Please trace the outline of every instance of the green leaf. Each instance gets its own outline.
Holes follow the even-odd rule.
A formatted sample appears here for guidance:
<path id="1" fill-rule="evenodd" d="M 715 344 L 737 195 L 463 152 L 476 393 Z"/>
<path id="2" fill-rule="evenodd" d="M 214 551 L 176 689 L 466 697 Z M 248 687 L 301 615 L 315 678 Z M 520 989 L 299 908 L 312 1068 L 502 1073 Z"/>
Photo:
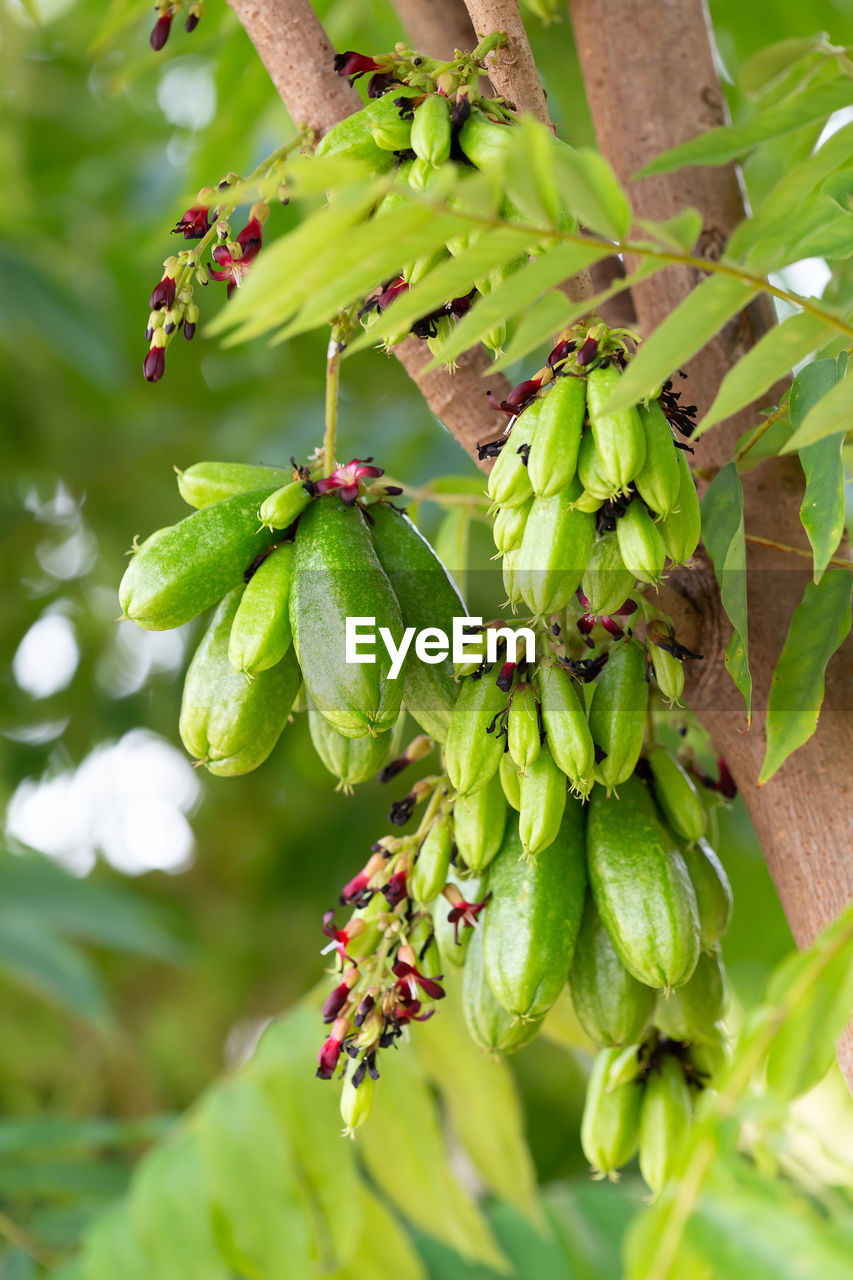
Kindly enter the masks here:
<path id="1" fill-rule="evenodd" d="M 808 583 L 802 600 L 795 610 L 783 650 L 774 670 L 768 701 L 766 727 L 767 747 L 758 785 L 769 781 L 789 755 L 809 739 L 815 731 L 824 694 L 825 670 L 828 662 L 849 634 L 851 623 L 851 596 L 853 592 L 853 572 L 840 569 L 825 573 L 818 584 Z"/>
<path id="2" fill-rule="evenodd" d="M 800 460 L 806 478 L 806 489 L 800 509 L 800 517 L 813 549 L 814 561 L 814 582 L 818 583 L 842 537 L 845 521 L 843 447 L 845 436 L 843 431 L 801 449 Z M 836 385 L 839 375 L 836 359 L 826 358 L 812 363 L 802 370 L 795 379 L 790 392 L 789 411 L 792 426 L 797 429 L 815 404 Z"/>
<path id="3" fill-rule="evenodd" d="M 853 378 L 847 376 L 813 402 L 793 434 L 785 443 L 780 452 L 784 453 L 793 452 L 830 436 L 849 431 L 853 411 Z"/>
<path id="4" fill-rule="evenodd" d="M 610 165 L 598 152 L 588 149 L 573 150 L 561 147 L 554 156 L 553 165 L 556 183 L 568 206 L 582 224 L 598 234 L 614 240 L 623 240 L 628 234 L 633 220 L 630 204 Z"/>
<path id="5" fill-rule="evenodd" d="M 745 123 L 714 128 L 688 142 L 668 150 L 657 157 L 636 174 L 636 178 L 671 172 L 686 165 L 722 165 L 742 156 L 761 143 L 794 131 L 808 124 L 826 119 L 835 112 L 853 103 L 853 82 L 847 77 L 809 87 L 764 110 L 759 110 Z"/>
<path id="6" fill-rule="evenodd" d="M 695 246 L 703 227 L 702 215 L 694 208 L 686 208 L 672 218 L 662 221 L 653 221 L 645 219 L 637 219 L 638 224 L 644 231 L 662 244 L 679 252 L 689 253 Z"/>
<path id="7" fill-rule="evenodd" d="M 159 1280 L 229 1280 L 229 1270 L 224 1266 L 215 1244 L 208 1201 L 209 1189 L 197 1141 L 189 1133 L 183 1132 L 172 1143 L 154 1148 L 143 1159 L 134 1177 L 130 1200 L 130 1211 L 133 1227 L 152 1265 L 151 1274 L 156 1274 Z"/>
<path id="8" fill-rule="evenodd" d="M 100 978 L 86 955 L 45 928 L 33 912 L 0 910 L 0 971 L 5 978 L 56 1004 L 67 1012 L 105 1029 L 111 1021 L 111 1015 Z"/>
<path id="9" fill-rule="evenodd" d="M 151 1258 L 146 1256 L 134 1231 L 126 1203 L 121 1203 L 98 1214 L 83 1240 L 82 1275 L 85 1280 L 115 1280 L 119 1277 L 123 1280 L 151 1280 Z"/>
<path id="10" fill-rule="evenodd" d="M 751 699 L 752 685 L 748 662 L 748 628 L 745 537 L 743 510 L 743 492 L 736 464 L 730 461 L 716 475 L 706 491 L 701 504 L 702 532 L 703 543 L 712 561 L 721 594 L 721 602 L 734 630 L 725 655 L 726 667 L 745 701 L 748 724 L 751 717 Z"/>
<path id="11" fill-rule="evenodd" d="M 363 1226 L 355 1249 L 353 1262 L 333 1275 L 328 1280 L 389 1280 L 426 1280 L 426 1272 L 423 1263 L 415 1252 L 405 1231 L 380 1200 L 361 1185 L 358 1194 Z"/>
<path id="12" fill-rule="evenodd" d="M 698 438 L 705 430 L 735 413 L 755 400 L 800 362 L 835 338 L 838 333 L 821 318 L 801 312 L 791 316 L 765 333 L 727 374 L 711 406 L 697 426 L 693 438 Z"/>
<path id="13" fill-rule="evenodd" d="M 808 55 L 825 47 L 826 39 L 824 35 L 809 37 L 794 37 L 779 41 L 759 50 L 742 64 L 737 75 L 737 86 L 746 94 L 755 94 L 792 66 Z"/>
<path id="14" fill-rule="evenodd" d="M 706 279 L 681 302 L 646 340 L 628 366 L 606 408 L 610 412 L 625 408 L 649 397 L 657 387 L 716 335 L 727 321 L 745 307 L 759 291 L 756 286 L 724 275 L 714 275 Z"/>
<path id="15" fill-rule="evenodd" d="M 441 520 L 434 542 L 435 553 L 454 579 L 464 599 L 466 593 L 470 537 L 471 509 L 461 506 L 449 509 Z"/>

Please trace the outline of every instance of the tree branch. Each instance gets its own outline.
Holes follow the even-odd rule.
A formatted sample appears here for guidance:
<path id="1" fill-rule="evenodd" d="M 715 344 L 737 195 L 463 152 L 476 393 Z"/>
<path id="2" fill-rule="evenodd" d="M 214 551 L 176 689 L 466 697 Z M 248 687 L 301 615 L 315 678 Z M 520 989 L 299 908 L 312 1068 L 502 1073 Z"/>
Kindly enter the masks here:
<path id="1" fill-rule="evenodd" d="M 420 52 L 439 59 L 448 60 L 452 59 L 456 50 L 471 51 L 477 42 L 473 28 L 462 0 L 394 0 L 394 5 L 413 47 Z"/>
<path id="2" fill-rule="evenodd" d="M 508 99 L 520 111 L 529 112 L 553 131 L 553 127 L 545 96 L 516 0 L 464 0 L 478 40 L 494 32 L 504 32 L 508 39 L 507 45 L 497 50 L 486 59 L 488 75 L 497 94 Z"/>

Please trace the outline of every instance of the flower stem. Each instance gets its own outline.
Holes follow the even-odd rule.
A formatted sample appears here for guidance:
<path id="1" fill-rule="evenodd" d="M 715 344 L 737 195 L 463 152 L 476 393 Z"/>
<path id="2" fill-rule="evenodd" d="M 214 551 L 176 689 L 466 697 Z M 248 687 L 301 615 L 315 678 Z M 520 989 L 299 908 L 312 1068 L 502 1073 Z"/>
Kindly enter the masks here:
<path id="1" fill-rule="evenodd" d="M 801 548 L 755 535 L 745 534 L 745 541 L 809 559 L 813 559 L 813 552 L 809 549 Z M 853 572 L 853 562 L 837 557 L 830 557 L 829 563 Z"/>
<path id="2" fill-rule="evenodd" d="M 741 447 L 737 450 L 734 456 L 735 463 L 739 463 L 763 436 L 769 428 L 772 425 L 787 413 L 787 404 L 778 408 L 758 425 Z"/>
<path id="3" fill-rule="evenodd" d="M 323 443 L 323 477 L 329 477 L 334 469 L 337 443 L 337 435 L 340 377 L 340 365 L 343 346 L 333 334 L 328 345 L 327 352 L 325 391 L 325 429 Z"/>

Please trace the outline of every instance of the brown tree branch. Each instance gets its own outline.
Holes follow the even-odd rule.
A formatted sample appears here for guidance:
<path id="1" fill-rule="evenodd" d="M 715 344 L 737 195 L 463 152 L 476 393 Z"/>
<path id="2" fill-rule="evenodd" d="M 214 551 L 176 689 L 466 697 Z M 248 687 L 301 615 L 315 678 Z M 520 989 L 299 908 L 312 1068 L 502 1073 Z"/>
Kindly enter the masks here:
<path id="1" fill-rule="evenodd" d="M 853 676 L 853 648 L 849 643 L 829 666 L 825 704 L 817 734 L 762 789 L 756 786 L 765 748 L 763 725 L 771 676 L 793 612 L 810 574 L 791 566 L 791 556 L 753 542 L 748 549 L 749 645 L 754 688 L 752 729 L 747 734 L 742 704 L 724 670 L 722 656 L 729 632 L 706 566 L 693 583 L 675 579 L 684 593 L 682 624 L 697 626 L 705 659 L 690 692 L 690 702 L 726 759 L 742 793 L 796 941 L 803 947 L 853 898 L 853 816 L 843 794 L 853 772 L 853 743 L 849 717 Z M 704 217 L 700 245 L 709 256 L 719 253 L 745 212 L 735 167 L 693 168 L 635 182 L 631 175 L 655 155 L 724 121 L 725 115 L 703 0 L 658 0 L 639 6 L 631 0 L 568 0 L 598 144 L 628 189 L 637 217 L 664 219 L 692 204 Z M 743 475 L 747 531 L 765 539 L 794 546 L 806 545 L 798 514 L 803 480 L 795 457 L 767 460 Z M 687 366 L 689 395 L 704 412 L 730 366 L 775 320 L 769 300 L 763 299 L 741 314 Z M 641 332 L 649 334 L 698 283 L 699 273 L 673 268 L 635 288 L 634 300 Z M 756 421 L 754 407 L 707 432 L 697 447 L 696 464 L 713 470 L 732 457 L 737 438 Z M 849 1084 L 853 1085 L 853 1037 L 848 1031 L 838 1055 Z M 778 402 L 779 386 L 760 399 L 759 406 Z"/>
<path id="2" fill-rule="evenodd" d="M 508 99 L 520 111 L 528 112 L 554 131 L 545 96 L 516 0 L 464 0 L 478 40 L 494 32 L 504 32 L 508 39 L 507 45 L 497 50 L 486 59 L 488 75 L 497 94 Z"/>
<path id="3" fill-rule="evenodd" d="M 429 56 L 445 60 L 451 60 L 456 50 L 471 51 L 478 41 L 462 0 L 394 0 L 394 5 L 414 49 Z"/>

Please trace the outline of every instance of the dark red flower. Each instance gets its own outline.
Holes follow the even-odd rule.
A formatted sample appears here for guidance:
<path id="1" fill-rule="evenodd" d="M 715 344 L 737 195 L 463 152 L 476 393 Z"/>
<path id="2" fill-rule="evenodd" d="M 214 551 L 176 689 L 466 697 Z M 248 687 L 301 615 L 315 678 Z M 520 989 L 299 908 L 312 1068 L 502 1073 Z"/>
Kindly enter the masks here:
<path id="1" fill-rule="evenodd" d="M 325 1001 L 322 1011 L 324 1023 L 332 1023 L 346 1003 L 353 987 L 359 979 L 359 972 L 356 967 L 347 971 L 339 985 L 334 988 Z"/>
<path id="2" fill-rule="evenodd" d="M 340 1055 L 343 1042 L 349 1031 L 349 1021 L 345 1018 L 339 1018 L 334 1021 L 331 1034 L 324 1043 L 318 1056 L 318 1067 L 315 1075 L 321 1079 L 330 1079 L 334 1074 Z"/>
<path id="3" fill-rule="evenodd" d="M 717 784 L 717 788 L 724 797 L 728 799 L 733 799 L 737 794 L 737 785 L 732 776 L 724 759 L 720 756 L 717 760 L 717 764 L 719 776 Z"/>
<path id="4" fill-rule="evenodd" d="M 535 399 L 543 384 L 550 377 L 551 371 L 547 368 L 533 378 L 523 381 L 512 388 L 505 400 L 497 402 L 490 391 L 486 393 L 490 405 L 493 409 L 500 410 L 511 416 L 517 416 Z"/>
<path id="5" fill-rule="evenodd" d="M 333 940 L 321 950 L 322 955 L 336 949 L 342 965 L 349 961 L 352 965 L 356 963 L 347 953 L 346 948 L 350 941 L 361 933 L 365 927 L 364 920 L 358 917 L 351 919 L 343 928 L 339 929 L 333 924 L 334 910 L 325 912 L 323 919 L 323 934 Z"/>
<path id="6" fill-rule="evenodd" d="M 172 12 L 168 11 L 159 16 L 151 33 L 150 38 L 150 45 L 154 51 L 160 51 L 164 46 L 167 41 L 170 31 L 173 18 Z"/>
<path id="7" fill-rule="evenodd" d="M 209 209 L 202 205 L 196 205 L 187 210 L 173 229 L 172 234 L 183 234 L 185 239 L 198 239 L 203 237 L 209 229 Z"/>
<path id="8" fill-rule="evenodd" d="M 564 340 L 557 343 L 549 355 L 547 362 L 548 366 L 552 368 L 564 362 L 571 353 L 575 350 L 576 346 L 574 342 L 568 340 Z"/>
<path id="9" fill-rule="evenodd" d="M 161 379 L 164 373 L 165 367 L 165 351 L 163 347 L 156 347 L 152 346 L 149 350 L 145 358 L 143 369 L 145 379 L 150 382 L 155 382 Z"/>
<path id="10" fill-rule="evenodd" d="M 208 267 L 210 277 L 219 282 L 227 282 L 227 298 L 231 297 L 235 289 L 241 285 L 262 246 L 262 227 L 257 218 L 251 218 L 244 229 L 239 234 L 236 241 L 242 252 L 234 256 L 226 245 L 218 245 L 212 250 L 212 255 L 219 268 Z"/>
<path id="11" fill-rule="evenodd" d="M 447 919 L 454 927 L 454 938 L 457 945 L 459 941 L 459 926 L 477 927 L 476 918 L 485 907 L 491 898 L 491 891 L 480 902 L 471 902 L 465 899 L 457 887 L 449 883 L 442 892 L 451 906 Z"/>
<path id="12" fill-rule="evenodd" d="M 599 346 L 598 338 L 590 334 L 586 338 L 577 353 L 576 359 L 578 366 L 582 368 L 591 363 L 597 357 Z"/>
<path id="13" fill-rule="evenodd" d="M 338 491 L 344 505 L 353 505 L 359 494 L 359 481 L 364 478 L 376 478 L 384 474 L 383 469 L 370 465 L 372 458 L 362 460 L 354 459 L 346 464 L 340 464 L 331 474 L 316 483 L 316 494 L 321 495 L 331 492 Z"/>
<path id="14" fill-rule="evenodd" d="M 334 70 L 341 76 L 348 77 L 352 85 L 361 75 L 382 71 L 380 65 L 371 57 L 350 50 L 335 54 L 333 64 Z"/>
<path id="15" fill-rule="evenodd" d="M 417 1000 L 418 996 L 417 989 L 419 988 L 429 997 L 436 1000 L 444 997 L 445 993 L 438 981 L 425 976 L 420 973 L 415 963 L 416 957 L 411 945 L 405 944 L 398 949 L 397 958 L 392 966 L 392 971 L 397 979 L 397 985 L 398 991 L 407 993 L 411 1000 Z"/>
<path id="16" fill-rule="evenodd" d="M 585 611 L 578 620 L 577 627 L 582 636 L 588 637 L 596 624 L 600 623 L 608 633 L 616 639 L 621 639 L 624 635 L 624 630 L 615 619 L 621 617 L 627 617 L 633 614 L 637 608 L 636 602 L 629 598 L 617 609 L 609 615 L 596 615 L 592 612 L 589 601 L 582 591 L 578 589 L 577 596 Z"/>
<path id="17" fill-rule="evenodd" d="M 406 898 L 408 892 L 407 887 L 407 870 L 401 870 L 394 873 L 383 887 L 382 892 L 385 897 L 389 907 L 393 908 Z"/>
<path id="18" fill-rule="evenodd" d="M 169 309 L 173 306 L 176 294 L 176 280 L 169 276 L 164 276 L 155 288 L 150 296 L 149 305 L 151 310 Z"/>
<path id="19" fill-rule="evenodd" d="M 341 891 L 340 900 L 343 905 L 355 903 L 361 904 L 361 900 L 366 891 L 369 881 L 385 866 L 385 858 L 377 851 L 368 861 L 362 870 L 345 885 Z"/>

